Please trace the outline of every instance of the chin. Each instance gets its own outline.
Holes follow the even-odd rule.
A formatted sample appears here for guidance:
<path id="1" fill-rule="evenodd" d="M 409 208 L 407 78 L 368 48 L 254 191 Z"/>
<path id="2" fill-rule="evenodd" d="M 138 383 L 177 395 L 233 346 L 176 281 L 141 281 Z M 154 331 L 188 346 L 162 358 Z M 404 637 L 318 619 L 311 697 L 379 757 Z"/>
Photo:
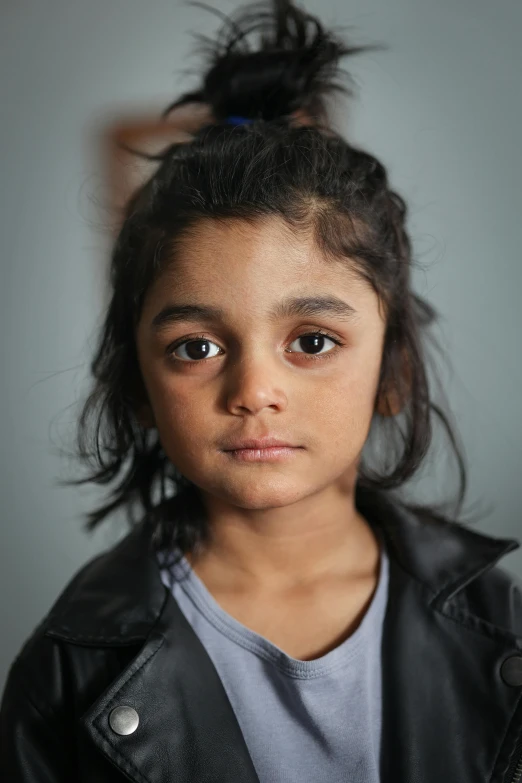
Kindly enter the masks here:
<path id="1" fill-rule="evenodd" d="M 246 480 L 242 486 L 238 483 L 209 487 L 207 491 L 211 495 L 216 496 L 230 504 L 242 508 L 252 510 L 260 510 L 283 507 L 295 503 L 310 494 L 310 484 L 305 486 L 292 481 L 287 477 L 280 476 L 275 479 L 261 478 Z"/>

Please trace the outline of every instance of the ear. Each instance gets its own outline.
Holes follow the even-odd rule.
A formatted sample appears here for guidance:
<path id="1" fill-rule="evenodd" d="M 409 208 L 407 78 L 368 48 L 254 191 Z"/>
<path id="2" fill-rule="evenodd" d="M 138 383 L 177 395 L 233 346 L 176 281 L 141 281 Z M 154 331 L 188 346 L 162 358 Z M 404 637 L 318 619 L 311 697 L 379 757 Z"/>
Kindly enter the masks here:
<path id="1" fill-rule="evenodd" d="M 394 416 L 401 412 L 402 408 L 400 402 L 397 392 L 395 391 L 380 395 L 376 408 L 376 410 L 381 416 L 388 417 Z"/>
<path id="2" fill-rule="evenodd" d="M 403 406 L 398 388 L 394 387 L 384 391 L 379 397 L 376 407 L 376 411 L 381 415 L 385 417 L 389 417 L 394 416 L 401 412 Z M 403 362 L 403 367 L 402 371 L 404 388 L 408 397 L 411 391 L 412 380 L 411 367 L 409 359 L 405 348 L 402 352 Z"/>

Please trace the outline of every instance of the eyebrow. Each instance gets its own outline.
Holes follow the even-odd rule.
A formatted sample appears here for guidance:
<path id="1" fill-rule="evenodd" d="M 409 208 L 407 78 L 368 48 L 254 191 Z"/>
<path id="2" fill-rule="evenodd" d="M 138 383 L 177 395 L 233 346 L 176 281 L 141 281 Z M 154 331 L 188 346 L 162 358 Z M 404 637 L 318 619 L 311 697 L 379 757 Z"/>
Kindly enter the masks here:
<path id="1" fill-rule="evenodd" d="M 273 321 L 283 318 L 302 316 L 333 315 L 342 320 L 352 321 L 358 313 L 350 304 L 335 296 L 329 294 L 328 296 L 294 297 L 286 299 L 276 305 L 269 315 L 269 319 Z M 199 304 L 168 304 L 153 318 L 151 325 L 152 331 L 159 332 L 172 323 L 183 321 L 225 321 L 225 313 L 223 309 L 214 306 Z"/>

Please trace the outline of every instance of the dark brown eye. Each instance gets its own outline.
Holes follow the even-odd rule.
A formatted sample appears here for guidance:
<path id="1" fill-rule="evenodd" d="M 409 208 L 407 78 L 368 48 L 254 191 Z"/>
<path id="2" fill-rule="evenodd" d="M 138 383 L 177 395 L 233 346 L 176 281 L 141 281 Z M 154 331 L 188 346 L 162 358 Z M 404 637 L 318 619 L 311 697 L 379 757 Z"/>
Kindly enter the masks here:
<path id="1" fill-rule="evenodd" d="M 209 346 L 213 345 L 220 351 L 219 347 L 207 339 L 191 339 L 179 344 L 169 352 L 181 361 L 198 361 L 215 356 L 217 352 L 212 354 Z M 178 351 L 183 350 L 186 352 L 186 356 L 179 356 Z"/>
<path id="2" fill-rule="evenodd" d="M 325 339 L 336 344 L 340 344 L 335 339 L 319 332 L 301 335 L 292 342 L 297 342 L 302 341 L 302 345 L 304 349 L 303 353 L 316 354 L 324 353 L 323 349 Z M 302 351 L 292 351 L 290 352 L 300 352 Z M 328 353 L 330 349 L 325 353 Z"/>

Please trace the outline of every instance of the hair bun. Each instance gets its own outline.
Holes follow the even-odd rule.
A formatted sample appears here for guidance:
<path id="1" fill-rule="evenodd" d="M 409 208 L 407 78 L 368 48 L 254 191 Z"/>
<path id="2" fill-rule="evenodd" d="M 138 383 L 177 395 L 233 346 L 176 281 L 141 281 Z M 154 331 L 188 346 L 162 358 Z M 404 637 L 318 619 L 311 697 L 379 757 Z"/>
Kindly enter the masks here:
<path id="1" fill-rule="evenodd" d="M 201 35 L 196 36 L 201 43 L 201 49 L 207 58 L 206 69 L 201 90 L 187 94 L 166 110 L 165 114 L 188 99 L 201 101 L 209 105 L 217 122 L 227 122 L 228 117 L 270 120 L 284 117 L 299 111 L 320 122 L 327 121 L 324 97 L 335 90 L 351 94 L 351 88 L 335 82 L 340 70 L 338 64 L 342 57 L 375 48 L 374 46 L 352 46 L 325 30 L 317 18 L 293 5 L 291 0 L 275 0 L 271 2 L 256 2 L 240 9 L 230 17 L 218 14 L 226 20 L 215 40 Z M 254 32 L 259 33 L 259 45 L 254 48 L 246 40 Z M 213 11 L 201 3 L 194 3 Z"/>

